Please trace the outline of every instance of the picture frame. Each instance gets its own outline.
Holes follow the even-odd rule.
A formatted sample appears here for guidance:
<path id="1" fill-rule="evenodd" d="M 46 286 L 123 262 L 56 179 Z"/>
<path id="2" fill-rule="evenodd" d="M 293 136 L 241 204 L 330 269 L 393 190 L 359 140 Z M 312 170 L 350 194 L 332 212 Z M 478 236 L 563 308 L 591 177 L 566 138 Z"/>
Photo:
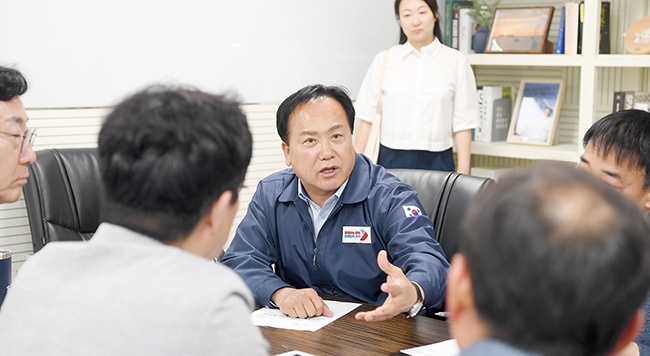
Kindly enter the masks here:
<path id="1" fill-rule="evenodd" d="M 496 8 L 493 19 L 485 49 L 485 53 L 545 53 L 548 47 L 547 42 L 547 38 L 554 11 L 554 6 L 540 6 L 536 7 Z"/>
<path id="2" fill-rule="evenodd" d="M 553 142 L 565 89 L 565 82 L 561 79 L 522 79 L 518 90 L 516 102 L 513 112 L 508 135 L 507 142 L 511 143 L 536 145 L 543 146 L 551 146 Z"/>

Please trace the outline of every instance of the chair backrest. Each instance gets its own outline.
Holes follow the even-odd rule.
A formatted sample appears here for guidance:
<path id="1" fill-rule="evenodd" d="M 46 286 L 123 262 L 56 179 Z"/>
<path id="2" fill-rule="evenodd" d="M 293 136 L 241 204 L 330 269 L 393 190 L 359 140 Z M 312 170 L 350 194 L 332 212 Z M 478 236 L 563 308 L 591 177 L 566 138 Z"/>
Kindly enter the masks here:
<path id="1" fill-rule="evenodd" d="M 78 241 L 90 239 L 99 225 L 101 209 L 104 203 L 104 192 L 99 171 L 97 150 L 93 148 L 72 148 L 70 149 L 49 149 L 38 151 L 36 162 L 29 166 L 30 176 L 27 184 L 23 189 L 35 253 L 46 244 L 55 241 Z"/>
<path id="2" fill-rule="evenodd" d="M 461 225 L 466 211 L 477 194 L 494 183 L 493 179 L 448 172 L 410 169 L 389 169 L 388 171 L 402 181 L 415 189 L 422 204 L 433 223 L 438 241 L 443 249 L 448 260 L 457 252 L 459 246 Z"/>

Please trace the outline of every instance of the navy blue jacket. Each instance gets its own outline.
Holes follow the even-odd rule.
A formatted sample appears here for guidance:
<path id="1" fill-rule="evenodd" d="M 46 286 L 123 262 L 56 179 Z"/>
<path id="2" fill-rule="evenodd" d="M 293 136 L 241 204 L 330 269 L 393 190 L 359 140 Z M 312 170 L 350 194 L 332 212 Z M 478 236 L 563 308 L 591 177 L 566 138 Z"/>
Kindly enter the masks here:
<path id="1" fill-rule="evenodd" d="M 387 250 L 390 262 L 401 268 L 409 279 L 420 284 L 425 292 L 425 307 L 441 307 L 445 294 L 447 273 L 449 265 L 440 246 L 435 240 L 433 227 L 413 189 L 390 174 L 382 167 L 373 164 L 364 156 L 358 154 L 348 183 L 334 209 L 323 225 L 315 243 L 313 237 L 315 231 L 307 203 L 298 197 L 298 179 L 291 168 L 272 174 L 260 182 L 233 240 L 221 262 L 234 269 L 244 280 L 253 293 L 259 305 L 270 306 L 270 297 L 278 289 L 289 286 L 297 288 L 313 288 L 319 293 L 358 300 L 380 306 L 388 296 L 379 289 L 387 277 L 377 265 L 377 255 L 380 250 Z M 418 207 L 422 214 L 416 217 L 406 211 L 408 207 Z M 362 240 L 363 234 L 369 232 L 369 236 Z"/>

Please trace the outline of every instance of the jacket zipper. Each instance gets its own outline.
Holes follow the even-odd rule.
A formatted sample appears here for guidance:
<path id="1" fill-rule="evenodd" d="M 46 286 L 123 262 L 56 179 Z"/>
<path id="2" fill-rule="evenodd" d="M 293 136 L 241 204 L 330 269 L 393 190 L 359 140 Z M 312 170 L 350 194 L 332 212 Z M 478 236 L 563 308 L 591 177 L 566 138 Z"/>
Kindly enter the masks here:
<path id="1" fill-rule="evenodd" d="M 313 266 L 317 265 L 316 264 L 316 254 L 317 250 L 315 246 L 313 249 Z"/>

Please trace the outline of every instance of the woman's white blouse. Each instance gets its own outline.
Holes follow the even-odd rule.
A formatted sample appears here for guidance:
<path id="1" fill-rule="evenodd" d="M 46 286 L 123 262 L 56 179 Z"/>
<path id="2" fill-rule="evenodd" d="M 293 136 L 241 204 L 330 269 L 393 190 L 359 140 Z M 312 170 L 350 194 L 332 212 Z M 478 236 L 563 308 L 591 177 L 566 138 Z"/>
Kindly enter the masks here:
<path id="1" fill-rule="evenodd" d="M 443 151 L 453 146 L 452 133 L 477 127 L 479 118 L 477 89 L 474 74 L 465 56 L 458 51 L 443 45 L 436 38 L 433 43 L 421 48 L 420 53 L 408 43 L 394 46 L 388 50 L 387 61 L 383 78 L 381 144 L 393 149 L 412 150 Z M 376 55 L 368 70 L 362 83 L 355 105 L 357 119 L 373 122 L 377 117 L 377 109 L 379 90 L 379 84 L 384 57 L 383 52 Z"/>

